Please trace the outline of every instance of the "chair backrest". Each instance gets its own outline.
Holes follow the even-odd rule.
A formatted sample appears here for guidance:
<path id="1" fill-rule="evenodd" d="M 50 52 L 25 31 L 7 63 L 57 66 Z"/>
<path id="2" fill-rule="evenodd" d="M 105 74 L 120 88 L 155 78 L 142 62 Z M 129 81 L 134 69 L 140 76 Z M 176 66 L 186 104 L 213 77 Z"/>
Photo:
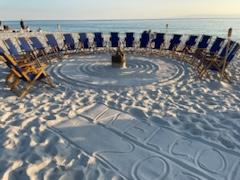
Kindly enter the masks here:
<path id="1" fill-rule="evenodd" d="M 89 40 L 86 33 L 79 33 L 80 38 L 79 39 L 79 40 L 82 44 L 84 49 L 88 49 L 89 47 Z"/>
<path id="2" fill-rule="evenodd" d="M 227 43 L 220 53 L 219 56 L 221 58 L 225 58 L 227 55 L 228 57 L 228 55 L 232 49 L 235 44 L 235 42 L 234 41 L 230 41 L 229 45 L 227 44 L 229 43 Z M 228 47 L 228 52 L 227 50 Z"/>
<path id="3" fill-rule="evenodd" d="M 8 39 L 4 40 L 4 42 L 10 54 L 17 58 L 20 56 L 20 55 L 16 47 L 11 40 L 12 39 Z"/>
<path id="4" fill-rule="evenodd" d="M 94 35 L 94 40 L 96 47 L 103 47 L 104 40 L 102 36 L 102 33 L 100 32 L 95 32 Z"/>
<path id="5" fill-rule="evenodd" d="M 201 39 L 198 44 L 197 47 L 199 49 L 206 49 L 209 45 L 209 43 L 212 37 L 208 35 L 202 35 Z"/>
<path id="6" fill-rule="evenodd" d="M 174 34 L 171 40 L 170 39 L 170 44 L 167 50 L 168 50 L 172 51 L 176 49 L 177 46 L 181 43 L 181 39 L 182 35 L 178 34 Z"/>
<path id="7" fill-rule="evenodd" d="M 32 43 L 31 44 L 33 48 L 38 50 L 45 49 L 43 45 L 40 40 L 36 37 L 31 37 L 29 38 Z"/>
<path id="8" fill-rule="evenodd" d="M 134 37 L 134 33 L 132 32 L 127 32 L 126 34 L 125 41 L 125 45 L 128 49 L 128 47 L 133 47 L 135 38 Z"/>
<path id="9" fill-rule="evenodd" d="M 32 52 L 32 49 L 30 45 L 26 39 L 25 37 L 19 37 L 18 39 L 20 47 L 24 52 Z"/>
<path id="10" fill-rule="evenodd" d="M 197 41 L 198 36 L 194 35 L 190 35 L 188 39 L 185 43 L 185 47 L 189 47 L 187 48 L 191 47 L 196 46 L 194 45 L 198 42 Z"/>
<path id="11" fill-rule="evenodd" d="M 69 50 L 75 50 L 75 42 L 72 35 L 68 33 L 69 34 L 63 34 L 64 40 L 64 45 L 66 45 L 67 46 Z"/>
<path id="12" fill-rule="evenodd" d="M 111 41 L 111 47 L 118 47 L 119 45 L 119 33 L 117 32 L 111 32 L 110 43 Z"/>
<path id="13" fill-rule="evenodd" d="M 50 47 L 54 48 L 52 47 L 59 47 L 58 44 L 58 43 L 54 35 L 52 34 L 46 34 L 47 43 Z"/>
<path id="14" fill-rule="evenodd" d="M 217 54 L 220 50 L 225 40 L 225 39 L 218 37 L 217 37 L 213 43 L 209 51 L 210 54 Z"/>
<path id="15" fill-rule="evenodd" d="M 154 38 L 152 42 L 154 42 L 154 49 L 160 49 L 163 44 L 164 44 L 165 40 L 164 36 L 166 35 L 163 33 L 157 33 L 156 36 L 155 40 Z"/>
<path id="16" fill-rule="evenodd" d="M 234 58 L 237 54 L 240 48 L 240 44 L 239 43 L 235 43 L 235 45 L 229 53 L 227 57 L 227 63 L 230 63 Z"/>
<path id="17" fill-rule="evenodd" d="M 140 48 L 146 48 L 148 46 L 150 39 L 150 34 L 146 31 L 145 31 L 141 34 L 140 43 Z"/>

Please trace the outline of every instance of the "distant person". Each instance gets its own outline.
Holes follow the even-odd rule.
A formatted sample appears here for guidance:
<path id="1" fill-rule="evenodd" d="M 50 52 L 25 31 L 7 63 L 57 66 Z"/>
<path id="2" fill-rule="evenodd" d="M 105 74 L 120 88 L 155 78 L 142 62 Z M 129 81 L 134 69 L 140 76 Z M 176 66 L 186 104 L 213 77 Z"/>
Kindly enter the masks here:
<path id="1" fill-rule="evenodd" d="M 27 29 L 26 28 L 22 19 L 21 18 L 20 25 L 21 29 L 23 30 Z"/>
<path id="2" fill-rule="evenodd" d="M 37 32 L 42 32 L 42 29 L 39 27 L 37 30 Z"/>
<path id="3" fill-rule="evenodd" d="M 2 21 L 0 21 L 0 31 L 1 31 L 5 30 L 3 28 Z"/>

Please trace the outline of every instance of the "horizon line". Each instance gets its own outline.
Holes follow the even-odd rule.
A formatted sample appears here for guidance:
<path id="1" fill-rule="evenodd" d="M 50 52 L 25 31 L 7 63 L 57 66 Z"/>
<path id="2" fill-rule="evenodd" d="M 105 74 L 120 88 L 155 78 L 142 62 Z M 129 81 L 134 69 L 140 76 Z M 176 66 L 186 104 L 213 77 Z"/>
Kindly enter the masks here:
<path id="1" fill-rule="evenodd" d="M 138 18 L 132 18 L 128 19 L 122 18 L 124 19 L 119 18 L 113 19 L 23 19 L 25 21 L 130 21 L 147 20 L 175 20 L 180 19 L 184 20 L 201 19 L 240 19 L 240 17 L 174 17 L 170 18 Z M 2 20 L 0 21 L 7 21 L 9 22 L 14 21 L 18 21 L 22 19 L 20 18 L 18 20 L 14 19 Z"/>

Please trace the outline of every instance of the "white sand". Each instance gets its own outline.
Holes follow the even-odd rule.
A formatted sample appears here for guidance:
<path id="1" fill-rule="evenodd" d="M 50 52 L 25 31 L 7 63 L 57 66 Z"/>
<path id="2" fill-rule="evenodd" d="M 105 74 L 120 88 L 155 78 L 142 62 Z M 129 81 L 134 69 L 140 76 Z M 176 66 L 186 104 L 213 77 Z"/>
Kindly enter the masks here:
<path id="1" fill-rule="evenodd" d="M 90 56 L 75 56 L 52 65 L 48 70 L 57 85 L 56 90 L 39 83 L 24 100 L 19 100 L 3 83 L 8 69 L 0 63 L 0 179 L 109 179 L 117 180 L 122 179 L 132 179 L 151 180 L 155 179 L 180 180 L 206 180 L 210 179 L 221 180 L 239 180 L 240 174 L 240 60 L 236 61 L 229 67 L 233 70 L 236 80 L 231 84 L 224 83 L 217 80 L 198 80 L 194 71 L 186 64 L 170 59 L 165 58 L 129 56 L 129 69 L 111 69 L 109 55 L 94 55 Z"/>

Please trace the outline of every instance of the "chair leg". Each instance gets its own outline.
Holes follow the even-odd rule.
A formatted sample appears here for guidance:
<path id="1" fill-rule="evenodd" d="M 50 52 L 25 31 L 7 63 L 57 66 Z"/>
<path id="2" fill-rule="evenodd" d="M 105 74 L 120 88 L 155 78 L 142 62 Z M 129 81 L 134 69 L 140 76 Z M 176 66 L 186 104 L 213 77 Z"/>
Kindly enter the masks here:
<path id="1" fill-rule="evenodd" d="M 48 84 L 53 88 L 57 87 L 56 86 L 53 82 L 49 75 L 46 75 L 46 79 Z"/>
<path id="2" fill-rule="evenodd" d="M 27 95 L 30 89 L 33 85 L 35 83 L 35 79 L 33 82 L 32 80 L 29 84 L 28 82 L 27 84 L 20 93 L 19 95 L 20 99 L 21 99 Z"/>
<path id="3" fill-rule="evenodd" d="M 20 80 L 21 79 L 17 78 L 15 80 L 10 86 L 11 91 L 17 90 L 16 89 L 20 82 Z"/>

